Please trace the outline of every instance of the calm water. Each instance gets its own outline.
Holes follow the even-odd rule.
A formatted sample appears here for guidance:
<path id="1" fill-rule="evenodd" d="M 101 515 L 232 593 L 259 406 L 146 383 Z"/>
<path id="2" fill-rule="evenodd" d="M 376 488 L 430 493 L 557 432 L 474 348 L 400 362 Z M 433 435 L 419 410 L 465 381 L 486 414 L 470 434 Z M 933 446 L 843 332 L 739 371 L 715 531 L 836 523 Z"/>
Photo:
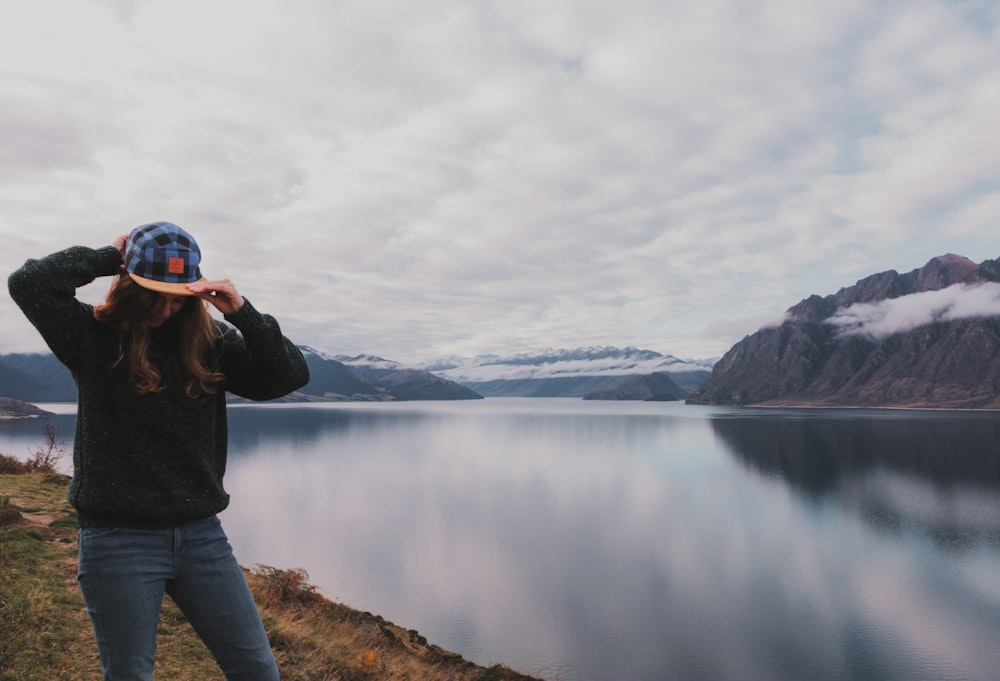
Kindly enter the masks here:
<path id="1" fill-rule="evenodd" d="M 552 399 L 493 399 L 471 402 L 234 407 L 231 413 L 231 459 L 226 483 L 234 502 L 222 517 L 242 563 L 307 568 L 312 582 L 331 598 L 384 616 L 480 664 L 503 662 L 527 673 L 568 681 L 670 679 L 947 681 L 1000 679 L 1000 414 L 863 410 L 765 410 L 710 408 L 667 403 L 613 403 Z M 0 451 L 15 453 L 39 433 L 37 424 L 0 425 Z M 72 433 L 72 415 L 56 419 L 63 433 Z"/>

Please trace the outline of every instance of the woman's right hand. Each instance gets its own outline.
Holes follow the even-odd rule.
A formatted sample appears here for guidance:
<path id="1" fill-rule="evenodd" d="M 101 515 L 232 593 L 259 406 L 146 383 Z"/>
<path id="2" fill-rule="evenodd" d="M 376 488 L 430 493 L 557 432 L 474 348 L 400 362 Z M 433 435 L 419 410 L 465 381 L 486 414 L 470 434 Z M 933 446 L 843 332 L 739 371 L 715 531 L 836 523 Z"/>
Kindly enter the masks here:
<path id="1" fill-rule="evenodd" d="M 128 238 L 129 234 L 125 234 L 117 237 L 112 241 L 111 245 L 121 254 L 124 260 L 125 255 L 126 245 Z"/>

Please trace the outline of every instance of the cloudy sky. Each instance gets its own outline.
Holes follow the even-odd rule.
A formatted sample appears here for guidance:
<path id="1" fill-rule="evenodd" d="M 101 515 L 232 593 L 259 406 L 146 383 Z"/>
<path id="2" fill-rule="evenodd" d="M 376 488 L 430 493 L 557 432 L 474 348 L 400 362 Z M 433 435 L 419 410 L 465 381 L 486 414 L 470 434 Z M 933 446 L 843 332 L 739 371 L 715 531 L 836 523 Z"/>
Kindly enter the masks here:
<path id="1" fill-rule="evenodd" d="M 1000 257 L 1000 4 L 992 0 L 842 0 L 820 3 L 780 0 L 50 0 L 0 5 L 0 258 L 7 273 L 25 261 L 74 244 L 101 246 L 140 223 L 168 219 L 196 234 L 209 278 L 230 277 L 257 307 L 275 315 L 293 340 L 333 354 L 371 353 L 410 364 L 443 356 L 603 345 L 632 345 L 690 358 L 714 357 L 809 294 L 826 295 L 880 270 L 909 271 L 946 252 L 980 261 Z M 43 349 L 38 338 L 6 295 L 0 298 L 0 353 Z M 78 292 L 88 303 L 102 299 L 108 284 L 102 279 Z"/>

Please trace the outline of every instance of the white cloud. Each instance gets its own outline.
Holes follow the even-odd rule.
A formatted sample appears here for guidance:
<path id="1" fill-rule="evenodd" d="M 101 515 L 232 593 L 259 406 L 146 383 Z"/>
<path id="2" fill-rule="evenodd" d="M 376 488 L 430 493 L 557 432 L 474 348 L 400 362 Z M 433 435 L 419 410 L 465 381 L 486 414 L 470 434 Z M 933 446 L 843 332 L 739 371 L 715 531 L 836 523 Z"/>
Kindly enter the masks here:
<path id="1" fill-rule="evenodd" d="M 76 243 L 99 246 L 138 223 L 167 218 L 191 230 L 203 245 L 208 273 L 231 278 L 300 341 L 335 354 L 372 353 L 409 363 L 446 354 L 510 353 L 554 346 L 635 345 L 686 357 L 722 355 L 741 320 L 773 317 L 810 293 L 825 295 L 876 270 L 917 268 L 936 255 L 954 251 L 977 261 L 996 257 L 990 210 L 1000 199 L 1000 141 L 994 121 L 1000 118 L 998 13 L 987 3 L 890 0 L 876 5 L 858 0 L 809 6 L 790 0 L 684 2 L 552 0 L 327 3 L 313 0 L 52 2 L 0 11 L 0 234 L 6 240 L 0 262 L 10 272 L 24 260 Z M 0 352 L 37 347 L 40 342 L 8 300 L 0 300 Z"/>
<path id="2" fill-rule="evenodd" d="M 944 289 L 918 293 L 872 303 L 858 303 L 839 310 L 826 321 L 838 327 L 841 333 L 849 335 L 864 335 L 878 339 L 898 333 L 904 333 L 932 323 L 980 317 L 1000 316 L 1000 284 L 987 282 L 978 285 L 956 284 Z"/>

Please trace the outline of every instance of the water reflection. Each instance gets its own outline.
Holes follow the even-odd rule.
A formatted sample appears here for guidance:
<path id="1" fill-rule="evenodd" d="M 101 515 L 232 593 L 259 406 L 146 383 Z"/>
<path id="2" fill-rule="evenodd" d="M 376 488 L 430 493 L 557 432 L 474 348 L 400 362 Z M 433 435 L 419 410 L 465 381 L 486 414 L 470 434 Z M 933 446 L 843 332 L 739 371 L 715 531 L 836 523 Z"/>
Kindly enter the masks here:
<path id="1" fill-rule="evenodd" d="M 990 414 L 956 415 L 874 411 L 832 414 L 828 411 L 797 413 L 747 410 L 744 414 L 730 413 L 711 419 L 712 429 L 735 456 L 753 470 L 782 479 L 799 491 L 814 498 L 831 496 L 881 530 L 896 533 L 917 529 L 942 547 L 957 550 L 968 549 L 980 541 L 1000 546 L 1000 418 Z"/>
<path id="2" fill-rule="evenodd" d="M 74 412 L 69 414 L 59 414 L 44 418 L 18 419 L 0 419 L 0 445 L 10 450 L 3 453 L 19 457 L 23 454 L 22 449 L 38 446 L 44 441 L 46 424 L 50 423 L 56 426 L 58 438 L 71 444 L 76 420 Z"/>
<path id="3" fill-rule="evenodd" d="M 766 473 L 776 473 L 810 493 L 821 493 L 837 487 L 842 479 L 880 468 L 913 475 L 938 485 L 970 483 L 1000 489 L 1000 415 L 970 415 L 959 417 L 921 412 L 896 412 L 872 411 L 833 414 L 825 410 L 796 413 L 748 410 L 717 415 L 710 420 L 715 431 L 745 462 Z"/>
<path id="4" fill-rule="evenodd" d="M 232 425 L 252 432 L 235 436 L 228 486 L 235 500 L 225 519 L 241 555 L 249 561 L 305 566 L 329 595 L 416 628 L 430 638 L 483 664 L 499 661 L 564 679 L 608 679 L 630 670 L 630 678 L 645 678 L 669 664 L 664 658 L 674 649 L 688 649 L 688 658 L 711 659 L 711 651 L 696 652 L 695 627 L 682 616 L 664 620 L 665 607 L 678 616 L 705 591 L 679 595 L 667 587 L 665 541 L 674 526 L 687 526 L 686 513 L 670 512 L 671 503 L 691 498 L 690 508 L 719 503 L 698 499 L 698 483 L 724 460 L 703 453 L 704 423 L 661 414 L 552 412 L 553 404 L 530 400 L 517 410 L 508 403 L 443 410 L 423 407 L 355 409 L 336 415 L 300 412 L 293 418 L 317 421 L 302 430 L 319 436 L 290 449 L 277 437 L 261 450 L 254 443 L 271 439 L 264 421 L 253 418 Z M 679 571 L 708 574 L 689 554 Z M 694 546 L 693 537 L 676 539 Z"/>
<path id="5" fill-rule="evenodd" d="M 694 409 L 680 405 L 596 405 L 535 399 L 456 405 L 390 405 L 293 414 L 291 428 L 249 412 L 234 428 L 234 461 L 228 483 L 235 500 L 225 522 L 244 559 L 307 567 L 327 594 L 401 622 L 482 664 L 503 661 L 529 672 L 570 681 L 621 679 L 844 679 L 900 681 L 915 679 L 990 679 L 1000 660 L 994 641 L 1000 628 L 1000 562 L 995 546 L 981 540 L 995 528 L 996 474 L 990 463 L 966 455 L 991 449 L 997 435 L 992 422 L 935 423 L 916 435 L 896 415 L 855 424 L 856 416 Z M 961 562 L 935 544 L 951 532 L 966 542 Z"/>
<path id="6" fill-rule="evenodd" d="M 335 409 L 323 404 L 310 407 L 298 405 L 269 405 L 266 409 L 256 405 L 238 405 L 229 407 L 228 414 L 230 447 L 237 455 L 271 443 L 291 443 L 297 446 L 309 446 L 325 438 L 360 429 L 400 426 L 408 422 L 430 417 L 429 415 L 416 410 L 395 409 L 387 408 L 381 411 L 359 410 L 348 408 Z"/>

